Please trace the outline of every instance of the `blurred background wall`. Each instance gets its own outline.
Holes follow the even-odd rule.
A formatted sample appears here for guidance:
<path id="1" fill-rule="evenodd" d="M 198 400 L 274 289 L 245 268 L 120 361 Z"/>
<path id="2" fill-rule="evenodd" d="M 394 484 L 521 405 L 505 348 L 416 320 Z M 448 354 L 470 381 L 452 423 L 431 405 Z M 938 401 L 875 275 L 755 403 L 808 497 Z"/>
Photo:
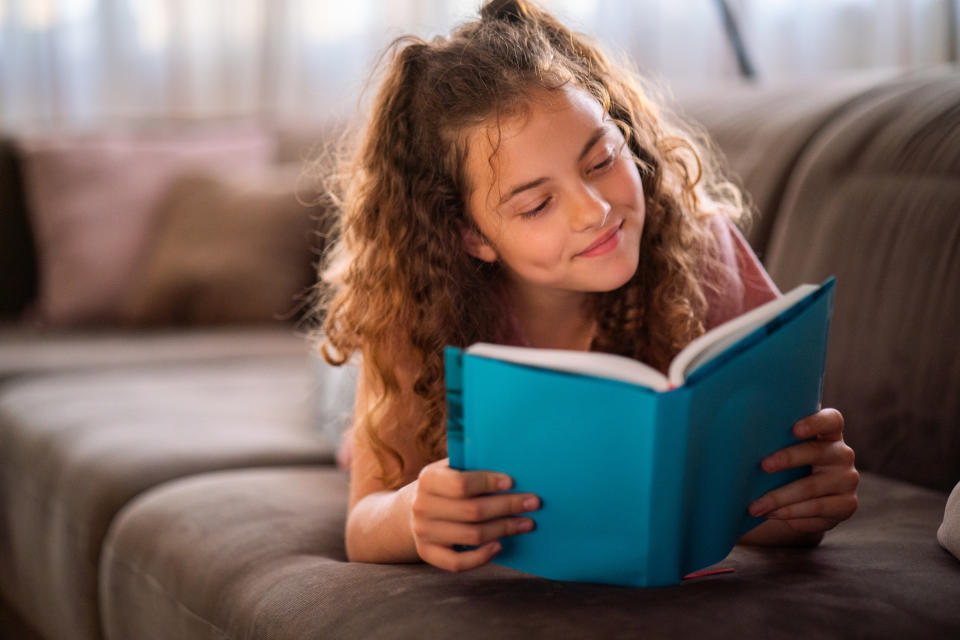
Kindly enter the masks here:
<path id="1" fill-rule="evenodd" d="M 430 38 L 474 14 L 480 0 L 97 0 L 0 0 L 0 127 L 11 130 L 54 125 L 80 129 L 107 121 L 182 118 L 253 118 L 272 122 L 333 120 L 352 112 L 374 61 L 391 39 L 409 32 Z M 743 47 L 758 81 L 783 80 L 875 68 L 928 66 L 958 60 L 959 0 L 728 0 L 727 7 L 742 37 Z M 627 54 L 643 71 L 670 84 L 734 82 L 743 74 L 723 20 L 722 3 L 714 0 L 540 0 L 577 29 L 592 34 L 609 48 Z"/>

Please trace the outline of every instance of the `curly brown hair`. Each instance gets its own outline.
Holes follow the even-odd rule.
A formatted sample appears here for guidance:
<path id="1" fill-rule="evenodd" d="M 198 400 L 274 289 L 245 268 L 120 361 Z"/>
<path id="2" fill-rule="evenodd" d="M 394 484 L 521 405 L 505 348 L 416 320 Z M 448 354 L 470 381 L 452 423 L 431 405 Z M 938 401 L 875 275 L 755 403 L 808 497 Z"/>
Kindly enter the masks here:
<path id="1" fill-rule="evenodd" d="M 383 419 L 403 396 L 417 398 L 419 422 L 411 433 L 424 460 L 437 460 L 446 455 L 443 346 L 506 341 L 510 331 L 501 293 L 504 274 L 500 266 L 472 258 L 463 247 L 462 228 L 477 228 L 464 204 L 469 187 L 464 169 L 467 152 L 464 130 L 517 113 L 537 91 L 554 90 L 570 82 L 590 93 L 621 128 L 641 176 L 647 213 L 638 268 L 632 279 L 618 289 L 591 296 L 598 329 L 590 348 L 637 358 L 664 372 L 674 354 L 703 332 L 706 313 L 705 274 L 720 266 L 714 235 L 707 220 L 718 213 L 739 221 L 747 211 L 739 190 L 723 178 L 702 134 L 674 119 L 653 101 L 636 72 L 613 62 L 585 36 L 572 32 L 548 13 L 522 0 L 495 0 L 482 7 L 479 18 L 429 42 L 409 35 L 395 40 L 385 55 L 385 73 L 359 146 L 345 155 L 328 184 L 339 214 L 332 244 L 322 263 L 317 310 L 324 316 L 321 351 L 330 364 L 341 365 L 359 350 L 367 374 L 374 377 L 377 403 L 354 419 L 361 436 L 368 437 L 378 460 L 384 485 L 397 489 L 402 483 L 404 460 L 382 439 Z M 411 389 L 402 389 L 401 359 L 416 371 Z"/>

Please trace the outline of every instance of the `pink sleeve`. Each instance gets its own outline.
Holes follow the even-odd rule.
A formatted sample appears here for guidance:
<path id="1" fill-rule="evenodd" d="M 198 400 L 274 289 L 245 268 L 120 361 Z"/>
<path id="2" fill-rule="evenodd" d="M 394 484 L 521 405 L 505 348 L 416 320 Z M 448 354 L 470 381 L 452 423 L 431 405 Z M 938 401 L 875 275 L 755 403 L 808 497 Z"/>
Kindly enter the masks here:
<path id="1" fill-rule="evenodd" d="M 706 326 L 707 330 L 719 325 L 781 295 L 778 289 L 738 229 L 726 216 L 718 215 L 710 221 L 711 226 L 717 234 L 721 260 L 724 266 L 706 289 L 708 308 Z"/>

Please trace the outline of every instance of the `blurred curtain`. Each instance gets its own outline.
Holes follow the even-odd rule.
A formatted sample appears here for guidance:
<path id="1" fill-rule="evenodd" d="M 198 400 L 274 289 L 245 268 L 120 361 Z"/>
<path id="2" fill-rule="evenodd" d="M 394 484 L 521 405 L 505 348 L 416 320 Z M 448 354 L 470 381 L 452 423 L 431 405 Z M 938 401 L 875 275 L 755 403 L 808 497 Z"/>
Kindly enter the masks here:
<path id="1" fill-rule="evenodd" d="M 231 117 L 322 120 L 351 111 L 377 56 L 392 38 L 410 32 L 425 36 L 441 33 L 475 12 L 478 0 L 135 0 L 0 0 L 0 126 L 84 125 L 119 119 Z M 729 0 L 760 81 L 881 66 L 920 66 L 957 60 L 958 0 Z M 669 82 L 734 79 L 738 70 L 714 0 L 540 0 L 577 29 L 592 34 L 607 47 L 628 54 L 642 70 Z"/>

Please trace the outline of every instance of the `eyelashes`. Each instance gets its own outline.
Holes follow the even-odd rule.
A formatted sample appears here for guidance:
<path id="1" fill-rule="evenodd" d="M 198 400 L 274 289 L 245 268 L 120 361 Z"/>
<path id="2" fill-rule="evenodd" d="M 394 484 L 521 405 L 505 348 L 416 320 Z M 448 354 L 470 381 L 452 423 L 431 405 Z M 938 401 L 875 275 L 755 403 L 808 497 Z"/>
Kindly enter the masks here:
<path id="1" fill-rule="evenodd" d="M 616 158 L 616 154 L 610 153 L 603 161 L 591 168 L 591 172 L 596 172 L 594 171 L 601 170 L 609 166 L 613 163 Z"/>
<path id="2" fill-rule="evenodd" d="M 537 216 L 540 212 L 544 210 L 547 205 L 552 201 L 553 197 L 551 196 L 544 200 L 541 204 L 534 209 L 529 211 L 523 212 L 520 214 L 520 218 L 525 219 L 529 219 Z"/>
<path id="3" fill-rule="evenodd" d="M 524 220 L 533 218 L 540 214 L 549 204 L 553 199 L 553 195 L 545 199 L 534 209 L 520 213 L 519 217 Z M 611 166 L 615 161 L 619 153 L 617 152 L 611 152 L 604 160 L 590 168 L 589 173 L 592 174 L 598 171 L 601 171 Z"/>

